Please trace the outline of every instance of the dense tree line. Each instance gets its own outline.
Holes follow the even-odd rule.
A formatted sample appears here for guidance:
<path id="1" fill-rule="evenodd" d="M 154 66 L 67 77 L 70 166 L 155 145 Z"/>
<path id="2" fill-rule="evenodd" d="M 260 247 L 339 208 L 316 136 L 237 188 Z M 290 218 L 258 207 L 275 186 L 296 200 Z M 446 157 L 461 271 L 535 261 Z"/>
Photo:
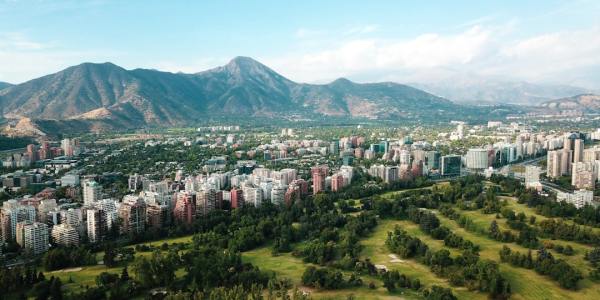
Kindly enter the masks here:
<path id="1" fill-rule="evenodd" d="M 302 283 L 307 286 L 314 287 L 320 289 L 341 289 L 343 288 L 361 286 L 363 283 L 361 278 L 356 274 L 351 274 L 348 279 L 345 279 L 343 274 L 338 270 L 331 268 L 317 268 L 313 266 L 308 266 L 305 270 L 302 276 Z"/>
<path id="2" fill-rule="evenodd" d="M 499 175 L 493 175 L 490 180 L 500 185 L 504 191 L 518 197 L 518 203 L 525 204 L 529 207 L 534 208 L 538 214 L 551 218 L 561 217 L 564 218 L 570 218 L 578 224 L 596 227 L 600 227 L 600 207 L 596 207 L 588 205 L 578 209 L 571 203 L 556 201 L 554 196 L 541 195 L 533 190 L 528 190 L 524 188 L 518 179 L 510 178 Z"/>
<path id="3" fill-rule="evenodd" d="M 539 274 L 548 276 L 559 283 L 561 287 L 568 289 L 577 289 L 577 284 L 583 277 L 580 271 L 569 265 L 568 263 L 561 259 L 556 259 L 543 247 L 538 250 L 536 258 L 534 260 L 530 250 L 527 255 L 512 250 L 505 245 L 499 254 L 502 262 L 507 262 L 515 266 L 531 269 L 533 269 Z"/>
<path id="4" fill-rule="evenodd" d="M 97 263 L 95 254 L 91 251 L 83 247 L 58 247 L 50 250 L 43 255 L 42 260 L 42 267 L 47 271 L 49 271 L 73 267 L 98 264 Z"/>
<path id="5" fill-rule="evenodd" d="M 592 280 L 596 281 L 600 281 L 600 247 L 596 247 L 590 251 L 586 252 L 585 256 L 584 254 L 584 259 L 587 260 L 594 269 L 591 271 L 589 275 Z"/>
<path id="6" fill-rule="evenodd" d="M 19 292 L 23 292 L 38 283 L 45 280 L 44 274 L 36 271 L 35 267 L 13 267 L 15 268 L 2 267 L 0 270 L 0 295 L 8 295 L 11 293 Z"/>
<path id="7" fill-rule="evenodd" d="M 600 234 L 594 232 L 591 228 L 583 226 L 565 223 L 563 220 L 547 219 L 539 222 L 539 227 L 542 233 L 547 236 L 552 238 L 578 242 L 593 245 L 600 245 Z"/>
<path id="8" fill-rule="evenodd" d="M 259 284 L 265 287 L 270 279 L 270 275 L 261 271 L 256 267 L 248 263 L 243 263 L 239 252 L 233 252 L 210 246 L 200 246 L 182 255 L 181 258 L 186 273 L 183 279 L 183 286 L 194 286 L 199 290 L 206 291 L 218 287 L 232 287 L 237 285 L 241 285 L 246 288 L 250 288 L 254 284 Z"/>
<path id="9" fill-rule="evenodd" d="M 423 293 L 425 299 L 430 300 L 457 300 L 457 297 L 453 295 L 453 294 L 450 288 L 445 288 L 435 285 L 430 288 L 431 289 L 426 289 Z"/>
<path id="10" fill-rule="evenodd" d="M 381 275 L 384 287 L 390 292 L 394 292 L 398 288 L 409 288 L 417 291 L 422 287 L 421 283 L 419 279 L 412 279 L 409 277 L 394 270 L 395 271 L 385 272 Z"/>

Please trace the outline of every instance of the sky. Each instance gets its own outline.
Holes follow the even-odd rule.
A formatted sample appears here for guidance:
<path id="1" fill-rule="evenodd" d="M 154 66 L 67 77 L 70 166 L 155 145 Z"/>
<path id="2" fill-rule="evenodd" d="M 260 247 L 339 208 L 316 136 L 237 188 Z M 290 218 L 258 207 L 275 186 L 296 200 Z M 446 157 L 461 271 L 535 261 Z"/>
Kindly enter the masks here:
<path id="1" fill-rule="evenodd" d="M 402 82 L 432 82 L 457 78 L 484 78 L 570 85 L 600 90 L 600 1 L 589 0 L 501 1 L 325 1 L 262 1 L 258 0 L 234 1 L 118 1 L 0 0 L 0 81 L 20 83 L 85 62 L 112 62 L 127 69 L 148 68 L 166 71 L 192 73 L 225 64 L 235 56 L 250 56 L 289 78 L 299 82 L 321 83 L 344 77 L 361 82 L 391 81 Z"/>

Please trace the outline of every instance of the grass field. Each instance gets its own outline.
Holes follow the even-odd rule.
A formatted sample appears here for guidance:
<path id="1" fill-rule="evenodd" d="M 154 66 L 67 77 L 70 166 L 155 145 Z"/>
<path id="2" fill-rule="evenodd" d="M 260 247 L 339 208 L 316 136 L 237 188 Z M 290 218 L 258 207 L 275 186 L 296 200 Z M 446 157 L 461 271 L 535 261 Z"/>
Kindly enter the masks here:
<path id="1" fill-rule="evenodd" d="M 561 288 L 558 284 L 547 277 L 541 276 L 534 271 L 521 268 L 517 268 L 505 263 L 501 263 L 501 271 L 510 281 L 513 293 L 511 299 L 600 299 L 600 285 L 592 283 L 589 279 L 585 279 L 580 282 L 580 289 L 576 291 L 572 291 Z M 499 252 L 504 244 L 491 239 L 482 234 L 475 234 L 465 230 L 458 226 L 456 222 L 448 219 L 438 214 L 443 225 L 448 227 L 456 233 L 469 240 L 481 246 L 480 256 L 483 258 L 499 261 Z M 557 255 L 576 267 L 586 275 L 587 264 L 583 259 L 583 249 L 579 246 L 571 242 L 577 252 L 575 256 L 570 256 Z M 485 215 L 478 212 L 470 212 L 469 216 L 474 219 L 478 223 L 484 223 L 488 220 L 490 215 Z M 528 249 L 513 243 L 506 243 L 511 249 L 526 253 Z M 506 221 L 499 220 L 499 224 Z"/>
<path id="2" fill-rule="evenodd" d="M 98 275 L 104 272 L 120 274 L 122 270 L 122 267 L 109 268 L 100 264 L 93 266 L 87 266 L 79 268 L 72 268 L 50 272 L 45 272 L 47 278 L 52 276 L 60 278 L 63 285 L 63 289 L 67 291 L 67 293 L 76 293 L 85 290 L 86 286 L 96 286 L 95 280 Z M 166 239 L 158 241 L 142 243 L 140 244 L 151 245 L 159 248 L 163 243 L 171 244 L 178 243 L 186 243 L 191 242 L 192 236 L 188 236 Z M 135 256 L 148 256 L 153 252 L 136 252 Z M 99 262 L 102 260 L 103 253 L 101 252 L 96 255 Z M 183 275 L 182 269 L 175 273 L 178 277 Z M 135 277 L 130 267 L 129 270 L 129 274 L 131 277 Z M 134 247 L 135 245 L 129 246 Z"/>
<path id="3" fill-rule="evenodd" d="M 262 247 L 251 251 L 244 252 L 242 256 L 244 261 L 260 267 L 264 271 L 272 271 L 279 277 L 285 277 L 291 279 L 294 285 L 301 287 L 301 278 L 305 268 L 313 264 L 304 263 L 301 259 L 294 257 L 288 253 L 272 256 L 270 247 Z M 420 295 L 418 295 L 411 291 L 407 291 L 403 293 L 390 294 L 383 286 L 379 279 L 369 276 L 361 276 L 365 283 L 364 287 L 339 290 L 330 290 L 326 291 L 306 288 L 302 286 L 301 290 L 309 292 L 311 296 L 317 299 L 327 298 L 332 299 L 347 299 L 349 295 L 357 299 L 421 299 Z M 374 282 L 376 285 L 376 289 L 372 290 L 367 287 L 369 282 Z M 345 273 L 346 277 L 349 274 Z"/>
<path id="4" fill-rule="evenodd" d="M 370 258 L 373 263 L 384 265 L 391 270 L 396 270 L 412 278 L 418 278 L 425 286 L 437 285 L 446 287 L 450 287 L 447 280 L 438 277 L 430 271 L 428 266 L 419 263 L 413 260 L 403 258 L 401 262 L 392 263 L 389 255 L 392 254 L 385 245 L 385 241 L 387 238 L 387 233 L 393 230 L 396 225 L 398 225 L 411 234 L 418 235 L 420 239 L 433 249 L 439 249 L 443 247 L 443 241 L 434 240 L 423 234 L 417 226 L 407 221 L 386 220 L 382 220 L 370 237 L 360 242 L 364 247 L 362 255 L 366 258 Z M 459 299 L 485 299 L 488 297 L 482 293 L 472 292 L 463 288 L 452 288 Z M 456 250 L 448 248 L 453 255 L 457 253 Z"/>

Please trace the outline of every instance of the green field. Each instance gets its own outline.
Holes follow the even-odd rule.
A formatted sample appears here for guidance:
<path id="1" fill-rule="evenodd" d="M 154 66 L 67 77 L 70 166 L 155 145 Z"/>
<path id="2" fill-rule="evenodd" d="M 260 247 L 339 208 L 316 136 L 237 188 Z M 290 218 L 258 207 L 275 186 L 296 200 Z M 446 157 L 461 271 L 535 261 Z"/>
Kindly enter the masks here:
<path id="1" fill-rule="evenodd" d="M 78 268 L 72 268 L 49 272 L 45 272 L 47 278 L 52 276 L 60 278 L 64 288 L 69 293 L 81 292 L 87 286 L 96 286 L 95 278 L 103 272 L 120 274 L 122 270 L 122 267 L 109 268 L 101 264 L 93 266 L 86 266 Z M 165 243 L 169 244 L 180 243 L 187 243 L 191 242 L 192 235 L 182 237 L 166 239 L 152 242 L 142 243 L 140 244 L 150 245 L 158 247 Z M 151 252 L 136 252 L 135 256 L 146 256 L 151 255 Z M 99 262 L 102 260 L 103 252 L 98 252 L 97 257 Z M 179 276 L 183 275 L 182 269 L 175 274 Z M 135 277 L 130 267 L 129 269 L 129 275 Z M 134 247 L 135 245 L 129 246 Z"/>
<path id="2" fill-rule="evenodd" d="M 580 289 L 576 291 L 572 291 L 561 288 L 557 283 L 548 278 L 538 274 L 533 270 L 514 267 L 505 263 L 501 263 L 501 271 L 510 281 L 513 293 L 511 299 L 600 299 L 600 285 L 592 283 L 589 279 L 585 279 L 580 282 Z M 438 214 L 442 224 L 463 237 L 481 246 L 480 256 L 483 258 L 499 261 L 499 251 L 505 243 L 495 241 L 482 234 L 474 234 L 458 226 L 456 222 L 448 219 L 440 214 Z M 583 253 L 591 247 L 579 245 L 573 242 L 567 242 L 575 249 L 576 253 L 574 256 L 566 256 L 552 252 L 556 256 L 564 259 L 570 264 L 576 267 L 584 273 L 584 278 L 587 274 L 589 269 L 588 263 L 583 260 Z M 479 212 L 469 212 L 469 216 L 474 220 L 476 224 L 489 224 L 491 218 L 495 219 L 494 215 L 485 215 Z M 528 249 L 513 243 L 506 243 L 511 249 L 526 253 Z M 501 227 L 505 226 L 505 220 L 501 219 L 497 221 Z M 567 245 L 565 241 L 551 241 L 557 244 Z M 524 206 L 520 204 L 514 203 L 514 206 Z"/>
<path id="3" fill-rule="evenodd" d="M 295 286 L 301 286 L 301 277 L 306 267 L 313 264 L 304 263 L 301 259 L 294 257 L 288 253 L 276 256 L 272 256 L 270 247 L 263 247 L 243 253 L 243 257 L 244 261 L 259 266 L 261 270 L 274 272 L 280 277 L 285 277 L 291 279 Z M 404 294 L 401 293 L 391 294 L 383 287 L 381 281 L 370 276 L 361 276 L 365 283 L 364 287 L 339 290 L 318 290 L 305 287 L 300 287 L 300 289 L 310 293 L 312 297 L 319 299 L 323 298 L 338 299 L 347 299 L 349 295 L 357 299 L 421 299 L 420 296 L 409 290 Z M 369 282 L 374 282 L 377 288 L 372 290 L 367 287 Z"/>

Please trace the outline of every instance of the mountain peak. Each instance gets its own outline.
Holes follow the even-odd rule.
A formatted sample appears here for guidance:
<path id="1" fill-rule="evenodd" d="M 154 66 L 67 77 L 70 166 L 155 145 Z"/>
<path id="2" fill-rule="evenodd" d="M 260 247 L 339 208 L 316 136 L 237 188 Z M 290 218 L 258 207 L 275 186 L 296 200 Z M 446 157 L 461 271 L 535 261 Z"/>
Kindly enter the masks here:
<path id="1" fill-rule="evenodd" d="M 261 63 L 254 59 L 250 57 L 244 56 L 237 56 L 230 60 L 231 61 L 227 64 L 239 64 L 237 65 L 244 64 L 255 64 L 262 65 Z"/>
<path id="2" fill-rule="evenodd" d="M 250 57 L 241 56 L 237 56 L 231 60 L 228 64 L 223 67 L 233 73 L 244 72 L 252 73 L 253 72 L 265 72 L 265 71 L 275 73 L 270 68 L 254 59 Z"/>
<path id="3" fill-rule="evenodd" d="M 111 62 L 96 63 L 92 62 L 85 62 L 75 66 L 76 67 L 114 67 L 121 68 L 121 67 Z"/>
<path id="4" fill-rule="evenodd" d="M 355 83 L 350 80 L 346 78 L 342 77 L 337 79 L 332 82 L 331 83 L 331 84 L 340 85 L 350 85 Z"/>

